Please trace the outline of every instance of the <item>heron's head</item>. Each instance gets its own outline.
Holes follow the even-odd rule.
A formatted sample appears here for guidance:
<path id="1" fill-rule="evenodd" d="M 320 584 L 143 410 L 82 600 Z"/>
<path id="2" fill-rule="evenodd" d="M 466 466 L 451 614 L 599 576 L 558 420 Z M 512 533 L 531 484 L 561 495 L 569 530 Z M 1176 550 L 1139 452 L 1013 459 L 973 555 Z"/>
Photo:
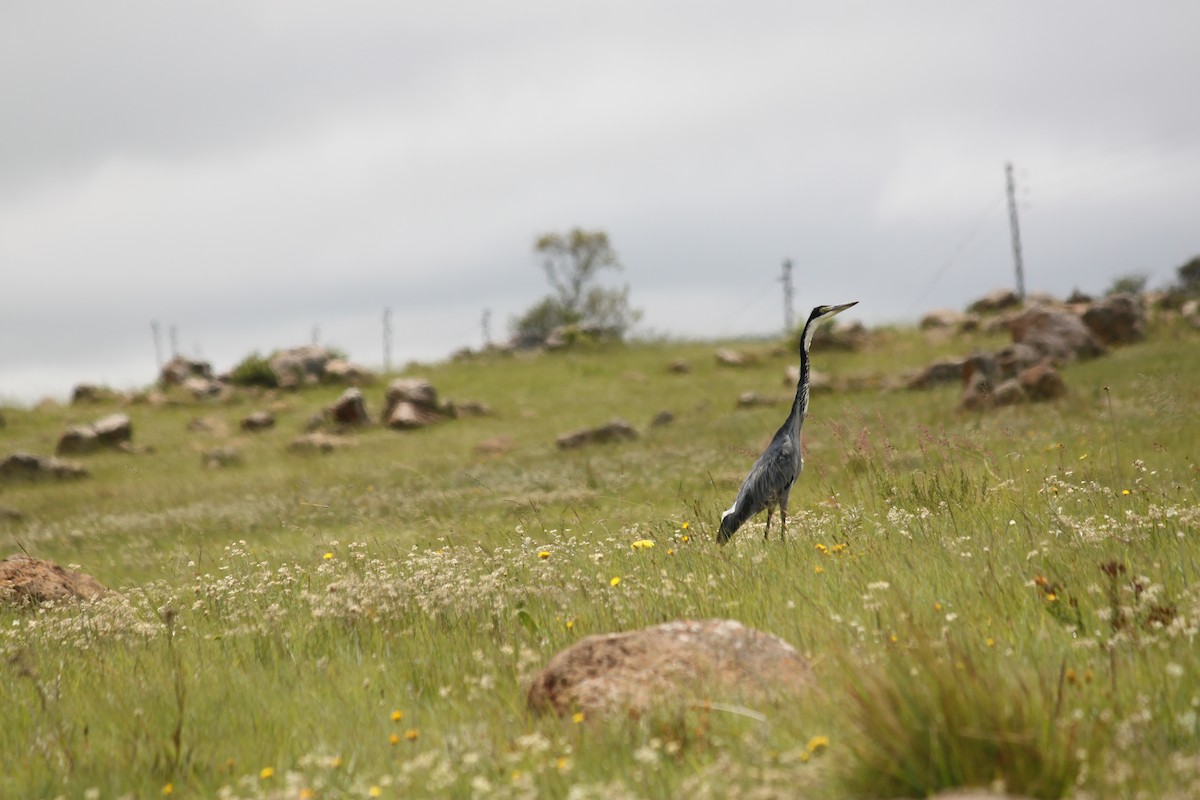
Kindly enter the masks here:
<path id="1" fill-rule="evenodd" d="M 803 345 L 805 352 L 809 349 L 816 328 L 819 322 L 832 317 L 857 304 L 858 300 L 849 303 L 837 305 L 822 305 L 814 308 L 806 325 Z"/>

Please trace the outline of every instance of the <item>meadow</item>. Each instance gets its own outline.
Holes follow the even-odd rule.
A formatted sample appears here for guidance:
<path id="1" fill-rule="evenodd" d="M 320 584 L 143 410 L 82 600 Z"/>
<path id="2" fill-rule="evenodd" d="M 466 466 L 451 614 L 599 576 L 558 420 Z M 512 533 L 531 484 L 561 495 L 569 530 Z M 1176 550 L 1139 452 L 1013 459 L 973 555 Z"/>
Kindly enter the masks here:
<path id="1" fill-rule="evenodd" d="M 996 336 L 932 337 L 910 328 L 881 329 L 862 352 L 813 351 L 814 368 L 858 389 L 815 393 L 803 433 L 806 468 L 792 493 L 787 541 L 763 541 L 761 515 L 722 548 L 713 533 L 747 469 L 787 413 L 787 406 L 737 409 L 742 391 L 791 399 L 783 370 L 798 357 L 775 342 L 729 342 L 758 356 L 749 368 L 719 368 L 712 343 L 657 342 L 594 346 L 539 356 L 494 356 L 407 367 L 451 399 L 486 401 L 497 413 L 402 433 L 374 426 L 353 435 L 355 446 L 324 455 L 296 456 L 284 447 L 338 388 L 168 405 L 5 408 L 0 452 L 51 453 L 62 428 L 117 410 L 130 414 L 143 454 L 102 453 L 82 458 L 92 476 L 68 483 L 0 485 L 0 504 L 23 511 L 23 520 L 0 520 L 0 557 L 23 551 L 81 569 L 120 593 L 88 605 L 0 609 L 0 798 L 693 797 L 924 797 L 955 786 L 981 786 L 1037 798 L 1200 797 L 1200 433 L 1200 333 L 1176 323 L 1156 322 L 1146 341 L 1064 369 L 1067 398 L 965 415 L 954 410 L 960 388 L 884 392 L 881 382 L 933 359 L 1006 344 Z M 731 618 L 784 638 L 812 660 L 816 680 L 810 694 L 745 710 L 695 703 L 631 718 L 535 716 L 524 703 L 528 679 L 556 652 L 589 634 L 629 629 L 682 618 Z M 634 442 L 559 451 L 556 435 L 621 417 L 643 432 Z M 202 469 L 200 451 L 230 441 L 242 447 L 242 467 Z M 255 435 L 237 430 L 242 415 L 272 406 L 278 425 Z M 225 421 L 228 436 L 187 431 L 200 415 Z M 475 446 L 500 434 L 512 438 L 507 453 L 482 455 Z M 369 412 L 380 413 L 384 383 L 365 389 Z M 673 412 L 672 424 L 649 427 L 661 410 Z M 680 358 L 692 366 L 684 375 L 666 369 Z"/>

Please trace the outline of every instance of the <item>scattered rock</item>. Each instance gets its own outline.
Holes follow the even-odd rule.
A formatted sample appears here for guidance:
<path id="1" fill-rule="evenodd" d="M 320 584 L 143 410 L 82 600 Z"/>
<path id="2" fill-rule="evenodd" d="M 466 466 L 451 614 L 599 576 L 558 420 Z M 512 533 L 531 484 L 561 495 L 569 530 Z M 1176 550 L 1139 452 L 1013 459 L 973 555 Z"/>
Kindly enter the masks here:
<path id="1" fill-rule="evenodd" d="M 452 406 L 439 405 L 436 391 L 428 380 L 421 378 L 397 378 L 390 383 L 385 394 L 385 408 L 382 418 L 383 423 L 391 428 L 405 430 L 425 427 L 448 417 L 454 416 L 454 410 Z"/>
<path id="2" fill-rule="evenodd" d="M 342 394 L 325 412 L 331 420 L 337 424 L 358 426 L 370 424 L 370 419 L 367 412 L 363 395 L 359 388 L 348 388 Z"/>
<path id="3" fill-rule="evenodd" d="M 781 398 L 775 397 L 769 397 L 752 391 L 748 391 L 741 394 L 738 398 L 737 403 L 737 407 L 744 408 L 767 407 L 780 405 L 785 401 Z"/>
<path id="4" fill-rule="evenodd" d="M 905 383 L 906 388 L 912 390 L 928 389 L 936 385 L 960 382 L 963 378 L 963 371 L 965 362 L 961 360 L 943 360 L 932 363 L 907 379 Z"/>
<path id="5" fill-rule="evenodd" d="M 18 522 L 24 519 L 24 515 L 21 511 L 5 506 L 0 506 L 0 521 Z"/>
<path id="6" fill-rule="evenodd" d="M 1194 299 L 1184 302 L 1180 309 L 1181 316 L 1193 327 L 1200 328 L 1200 300 Z"/>
<path id="7" fill-rule="evenodd" d="M 75 462 L 67 461 L 52 457 L 42 457 L 24 453 L 15 453 L 0 462 L 0 481 L 19 479 L 36 481 L 50 479 L 69 479 L 86 477 L 89 473 L 83 466 Z"/>
<path id="8" fill-rule="evenodd" d="M 359 387 L 372 383 L 376 380 L 374 373 L 362 366 L 340 358 L 334 358 L 325 363 L 321 379 L 326 382 L 339 383 Z"/>
<path id="9" fill-rule="evenodd" d="M 633 440 L 638 438 L 638 432 L 624 420 L 617 418 L 606 424 L 588 429 L 584 429 L 560 436 L 556 441 L 557 447 L 561 449 L 571 449 L 591 444 L 600 444 L 626 440 Z"/>
<path id="10" fill-rule="evenodd" d="M 545 668 L 534 677 L 526 699 L 534 711 L 550 711 L 563 716 L 579 711 L 598 716 L 608 713 L 640 713 L 657 706 L 682 704 L 698 700 L 769 700 L 801 691 L 811 683 L 811 666 L 789 643 L 731 620 L 683 621 L 628 632 L 588 636 L 552 657 Z"/>
<path id="11" fill-rule="evenodd" d="M 275 376 L 278 387 L 285 389 L 295 389 L 300 387 L 317 385 L 324 377 L 327 365 L 335 359 L 335 354 L 330 349 L 317 345 L 305 345 L 274 353 L 269 360 L 270 367 Z"/>
<path id="12" fill-rule="evenodd" d="M 326 453 L 354 445 L 353 439 L 321 432 L 312 432 L 301 435 L 288 444 L 288 450 L 295 453 Z"/>
<path id="13" fill-rule="evenodd" d="M 208 469 L 212 469 L 242 465 L 244 461 L 241 451 L 235 447 L 228 446 L 211 449 L 203 452 L 201 457 L 202 465 Z"/>
<path id="14" fill-rule="evenodd" d="M 511 436 L 503 435 L 499 435 L 482 441 L 477 444 L 474 449 L 477 454 L 484 456 L 491 456 L 496 457 L 504 455 L 511 451 L 516 445 L 515 441 Z"/>
<path id="15" fill-rule="evenodd" d="M 228 385 L 214 378 L 193 375 L 186 378 L 180 385 L 197 400 L 220 397 L 228 393 L 229 389 Z"/>
<path id="16" fill-rule="evenodd" d="M 921 330 L 959 328 L 969 319 L 967 314 L 951 309 L 936 309 L 925 314 L 918 323 Z"/>
<path id="17" fill-rule="evenodd" d="M 669 410 L 662 410 L 656 414 L 650 423 L 650 428 L 655 428 L 665 426 L 675 421 L 675 415 Z"/>
<path id="18" fill-rule="evenodd" d="M 1007 321 L 1014 343 L 1024 343 L 1034 348 L 1042 355 L 1048 357 L 1057 363 L 1066 363 L 1077 358 L 1083 359 L 1103 355 L 1106 351 L 1104 346 L 1078 317 L 1068 311 L 1042 307 L 1033 307 Z"/>
<path id="19" fill-rule="evenodd" d="M 265 410 L 260 410 L 251 413 L 242 419 L 239 424 L 241 429 L 246 431 L 253 432 L 265 430 L 274 427 L 276 421 L 275 416 L 271 411 Z"/>
<path id="20" fill-rule="evenodd" d="M 175 356 L 161 368 L 159 381 L 162 386 L 171 386 L 182 385 L 189 377 L 197 377 L 207 380 L 213 380 L 213 372 L 211 366 L 208 362 L 191 360 L 181 356 Z"/>
<path id="21" fill-rule="evenodd" d="M 71 405 L 121 402 L 126 399 L 123 394 L 107 387 L 84 383 L 76 385 L 72 392 Z"/>
<path id="22" fill-rule="evenodd" d="M 990 393 L 991 404 L 997 407 L 1013 405 L 1024 402 L 1027 397 L 1020 381 L 1015 378 L 1010 378 L 1000 382 Z"/>
<path id="23" fill-rule="evenodd" d="M 129 452 L 135 451 L 132 445 L 132 422 L 126 414 L 110 414 L 87 426 L 71 426 L 61 435 L 55 451 L 57 455 L 84 454 L 104 448 L 120 449 Z"/>
<path id="24" fill-rule="evenodd" d="M 870 335 L 863 323 L 855 321 L 845 325 L 839 325 L 835 323 L 828 323 L 817 328 L 813 336 L 812 348 L 819 350 L 859 351 L 869 343 Z"/>
<path id="25" fill-rule="evenodd" d="M 1059 372 L 1047 362 L 1041 362 L 1022 371 L 1017 379 L 1024 392 L 1033 401 L 1043 401 L 1056 399 L 1066 394 L 1066 386 Z"/>
<path id="26" fill-rule="evenodd" d="M 996 352 L 994 359 L 999 377 L 1004 378 L 1016 377 L 1026 369 L 1042 361 L 1044 357 L 1037 349 L 1030 345 L 1023 343 L 1013 343 Z"/>
<path id="27" fill-rule="evenodd" d="M 228 424 L 223 420 L 219 418 L 210 416 L 192 418 L 187 424 L 187 431 L 193 433 L 200 433 L 210 435 L 216 437 L 224 437 L 228 435 L 229 431 Z"/>
<path id="28" fill-rule="evenodd" d="M 0 601 L 12 604 L 33 604 L 51 601 L 80 600 L 90 601 L 108 594 L 109 590 L 92 577 L 84 573 L 64 568 L 53 562 L 17 554 L 0 561 Z"/>
<path id="29" fill-rule="evenodd" d="M 751 360 L 745 353 L 727 348 L 720 348 L 715 353 L 715 357 L 718 364 L 722 366 L 737 367 L 743 367 L 749 365 Z"/>
<path id="30" fill-rule="evenodd" d="M 1020 306 L 1022 300 L 1015 290 L 1008 289 L 998 289 L 990 292 L 972 303 L 968 307 L 968 311 L 976 313 L 989 314 Z"/>
<path id="31" fill-rule="evenodd" d="M 1082 313 L 1082 321 L 1103 344 L 1110 346 L 1128 344 L 1143 340 L 1145 336 L 1144 326 L 1145 318 L 1144 308 L 1135 295 L 1128 293 L 1113 294 L 1091 305 Z"/>
<path id="32" fill-rule="evenodd" d="M 675 374 L 686 374 L 691 371 L 691 367 L 690 363 L 684 360 L 676 360 L 667 365 L 668 372 Z"/>

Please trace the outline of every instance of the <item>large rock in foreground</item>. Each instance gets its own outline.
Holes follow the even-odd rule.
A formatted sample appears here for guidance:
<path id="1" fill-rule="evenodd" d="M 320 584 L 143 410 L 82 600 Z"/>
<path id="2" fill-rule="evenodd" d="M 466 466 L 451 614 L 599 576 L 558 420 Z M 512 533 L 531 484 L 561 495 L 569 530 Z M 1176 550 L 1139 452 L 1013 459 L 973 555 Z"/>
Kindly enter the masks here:
<path id="1" fill-rule="evenodd" d="M 607 712 L 641 713 L 655 706 L 676 705 L 698 700 L 760 700 L 798 692 L 811 682 L 811 665 L 790 645 L 776 637 L 729 620 L 683 620 L 630 632 L 589 636 L 554 656 L 535 677 L 527 694 L 530 707 L 536 711 L 552 711 L 562 716 L 577 711 L 598 715 Z"/>
<path id="2" fill-rule="evenodd" d="M 53 562 L 16 554 L 0 561 L 0 602 L 19 604 L 71 600 L 93 600 L 109 593 L 109 590 L 89 575 L 62 567 Z"/>

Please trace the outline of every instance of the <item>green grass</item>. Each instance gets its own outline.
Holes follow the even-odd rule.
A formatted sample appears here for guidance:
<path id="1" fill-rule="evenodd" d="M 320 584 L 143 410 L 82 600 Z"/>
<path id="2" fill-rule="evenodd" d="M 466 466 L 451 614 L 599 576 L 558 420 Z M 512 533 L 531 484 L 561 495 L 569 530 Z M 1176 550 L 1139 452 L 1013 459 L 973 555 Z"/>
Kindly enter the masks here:
<path id="1" fill-rule="evenodd" d="M 792 495 L 788 542 L 763 542 L 760 516 L 723 549 L 711 542 L 717 519 L 787 408 L 736 409 L 742 391 L 785 396 L 784 370 L 795 358 L 767 343 L 739 343 L 759 356 L 756 367 L 718 368 L 710 344 L 658 342 L 534 357 L 489 357 L 406 369 L 430 379 L 444 398 L 486 401 L 497 413 L 403 434 L 375 427 L 353 435 L 355 447 L 321 456 L 292 455 L 284 447 L 337 389 L 241 396 L 227 403 L 6 409 L 0 452 L 50 453 L 62 428 L 120 409 L 133 417 L 136 441 L 154 452 L 86 456 L 91 477 L 74 483 L 0 485 L 0 505 L 24 511 L 24 521 L 0 521 L 0 556 L 20 551 L 80 567 L 121 594 L 87 607 L 0 610 L 0 797 L 173 796 L 274 797 L 471 796 L 920 797 L 957 785 L 999 785 L 1034 796 L 1188 796 L 1200 793 L 1200 661 L 1194 644 L 1200 612 L 1200 499 L 1198 493 L 1200 378 L 1195 332 L 1160 324 L 1146 342 L 1064 370 L 1070 394 L 1060 402 L 957 415 L 955 386 L 917 394 L 873 389 L 815 394 L 805 428 L 806 468 Z M 634 719 L 568 721 L 530 714 L 523 698 L 528 678 L 557 651 L 584 636 L 682 618 L 729 617 L 781 636 L 814 660 L 815 690 L 789 704 L 756 707 L 767 719 L 693 706 Z M 933 359 L 1001 345 L 995 338 L 939 340 L 894 328 L 863 353 L 814 352 L 814 368 L 855 385 L 874 386 Z M 644 433 L 636 442 L 559 452 L 555 436 L 621 416 Z M 244 466 L 203 470 L 200 451 L 233 441 L 243 448 Z M 244 435 L 236 422 L 258 407 L 275 408 L 276 428 Z M 478 442 L 504 434 L 516 444 L 505 456 L 478 455 Z M 225 421 L 227 437 L 186 431 L 197 415 Z M 383 386 L 367 388 L 368 411 L 381 412 Z M 673 425 L 647 427 L 661 409 L 675 413 Z M 686 375 L 666 371 L 676 358 L 693 365 Z"/>

